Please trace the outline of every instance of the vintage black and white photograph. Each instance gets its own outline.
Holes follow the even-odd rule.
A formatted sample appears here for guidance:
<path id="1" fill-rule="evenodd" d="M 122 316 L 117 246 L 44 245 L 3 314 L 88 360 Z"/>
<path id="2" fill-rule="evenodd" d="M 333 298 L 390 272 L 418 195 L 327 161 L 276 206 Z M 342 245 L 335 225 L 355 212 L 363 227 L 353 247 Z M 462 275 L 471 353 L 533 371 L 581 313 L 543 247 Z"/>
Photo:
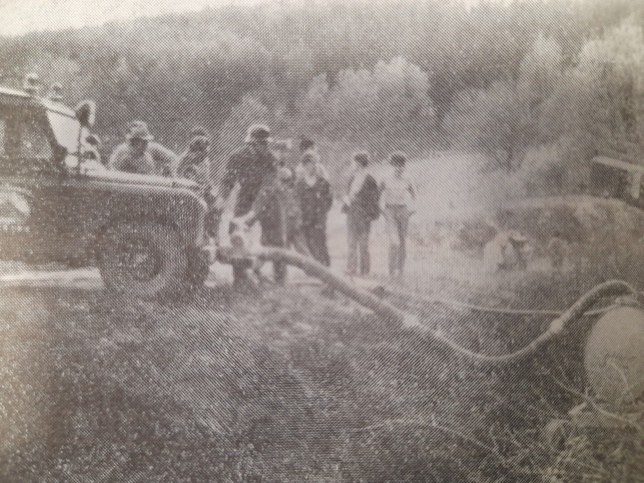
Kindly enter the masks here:
<path id="1" fill-rule="evenodd" d="M 431 483 L 583 483 L 644 481 L 644 2 L 635 0 L 0 0 L 0 482 Z"/>

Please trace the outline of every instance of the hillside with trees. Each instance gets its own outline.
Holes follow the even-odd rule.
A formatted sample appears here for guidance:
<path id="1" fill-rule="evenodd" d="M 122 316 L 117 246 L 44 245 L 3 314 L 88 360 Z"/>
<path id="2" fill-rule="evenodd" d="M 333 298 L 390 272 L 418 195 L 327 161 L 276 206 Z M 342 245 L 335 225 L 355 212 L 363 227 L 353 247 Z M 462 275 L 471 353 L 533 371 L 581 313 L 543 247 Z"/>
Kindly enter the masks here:
<path id="1" fill-rule="evenodd" d="M 548 169 L 575 170 L 597 151 L 609 147 L 633 158 L 644 146 L 644 5 L 634 1 L 568 0 L 500 3 L 482 2 L 470 7 L 458 1 L 426 1 L 377 2 L 371 6 L 315 1 L 210 9 L 195 13 L 142 19 L 83 29 L 0 38 L 0 72 L 3 84 L 19 85 L 25 72 L 37 71 L 45 84 L 61 81 L 70 104 L 91 96 L 99 105 L 97 132 L 105 138 L 105 152 L 121 140 L 128 121 L 146 119 L 157 139 L 178 151 L 185 147 L 188 130 L 197 123 L 211 130 L 216 156 L 223 159 L 242 138 L 245 127 L 256 120 L 270 123 L 278 137 L 295 137 L 303 133 L 320 141 L 331 166 L 344 164 L 342 152 L 364 147 L 380 158 L 393 149 L 403 149 L 420 158 L 443 148 L 483 153 L 489 161 L 482 169 L 536 173 Z"/>

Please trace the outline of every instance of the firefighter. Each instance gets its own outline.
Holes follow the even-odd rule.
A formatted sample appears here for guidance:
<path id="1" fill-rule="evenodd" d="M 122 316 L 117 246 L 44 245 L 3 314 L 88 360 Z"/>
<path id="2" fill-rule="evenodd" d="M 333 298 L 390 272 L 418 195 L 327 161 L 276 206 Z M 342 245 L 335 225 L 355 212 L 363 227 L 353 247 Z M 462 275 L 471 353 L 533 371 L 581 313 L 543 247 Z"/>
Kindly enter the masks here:
<path id="1" fill-rule="evenodd" d="M 247 215 L 252 208 L 262 186 L 277 175 L 277 160 L 267 147 L 270 140 L 270 130 L 267 125 L 259 124 L 249 126 L 244 145 L 230 156 L 227 162 L 219 192 L 216 208 L 221 211 L 226 204 L 234 187 L 239 183 L 239 189 L 234 209 L 234 217 L 239 218 Z M 251 264 L 245 261 L 234 261 L 233 266 L 233 288 L 238 289 L 248 286 L 249 280 L 247 272 Z M 235 230 L 235 225 L 231 224 L 230 231 Z"/>

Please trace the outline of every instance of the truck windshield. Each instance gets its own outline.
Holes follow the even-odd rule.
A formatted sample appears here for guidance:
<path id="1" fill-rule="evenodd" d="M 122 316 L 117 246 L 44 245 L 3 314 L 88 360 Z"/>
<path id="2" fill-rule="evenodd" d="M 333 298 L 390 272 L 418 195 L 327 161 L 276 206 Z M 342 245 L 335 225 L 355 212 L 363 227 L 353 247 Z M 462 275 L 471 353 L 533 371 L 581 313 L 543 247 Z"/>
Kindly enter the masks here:
<path id="1" fill-rule="evenodd" d="M 81 126 L 77 119 L 51 111 L 47 111 L 48 117 L 58 143 L 67 149 L 68 153 L 76 153 L 78 149 L 79 136 L 81 133 Z"/>

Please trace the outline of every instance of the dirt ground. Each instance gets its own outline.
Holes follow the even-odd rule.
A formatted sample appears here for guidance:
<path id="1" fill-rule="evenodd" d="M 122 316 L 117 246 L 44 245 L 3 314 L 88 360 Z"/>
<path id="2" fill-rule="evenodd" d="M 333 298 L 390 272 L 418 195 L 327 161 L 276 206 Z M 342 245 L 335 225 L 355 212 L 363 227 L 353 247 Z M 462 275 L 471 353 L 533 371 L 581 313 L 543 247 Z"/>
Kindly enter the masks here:
<path id="1" fill-rule="evenodd" d="M 581 388 L 579 340 L 551 350 L 530 363 L 504 370 L 477 371 L 418 336 L 377 317 L 338 295 L 334 300 L 321 297 L 319 286 L 294 283 L 286 288 L 269 288 L 255 296 L 233 294 L 226 283 L 214 284 L 183 303 L 167 304 L 112 299 L 88 272 L 78 279 L 53 281 L 45 277 L 2 289 L 0 431 L 0 481 L 317 481 L 543 481 L 543 475 L 557 463 L 558 452 L 539 439 L 543 426 L 579 402 L 552 382 L 563 381 L 572 388 Z M 544 329 L 549 321 L 541 317 L 476 316 L 464 310 L 437 310 L 415 300 L 391 300 L 469 348 L 497 353 L 521 346 Z M 492 296 L 459 279 L 434 279 L 441 291 L 488 305 L 516 305 L 536 285 L 542 301 L 574 297 L 576 289 L 565 290 L 546 281 L 500 281 Z M 584 470 L 592 476 L 613 474 L 604 460 Z M 589 465 L 583 460 L 570 472 Z"/>
<path id="2" fill-rule="evenodd" d="M 591 436 L 580 433 L 557 448 L 542 439 L 542 430 L 551 419 L 568 418 L 567 411 L 582 401 L 572 392 L 583 391 L 582 348 L 588 322 L 581 323 L 569 337 L 525 363 L 505 369 L 477 370 L 418 335 L 380 318 L 338 294 L 334 298 L 322 297 L 320 285 L 293 270 L 287 288 L 268 286 L 251 295 L 231 292 L 229 268 L 216 265 L 206 287 L 187 300 L 171 303 L 116 299 L 105 292 L 94 270 L 25 272 L 23 266 L 5 266 L 0 281 L 0 481 L 119 481 L 314 482 L 587 481 L 636 481 L 642 470 L 632 462 L 644 461 L 641 442 L 627 431 Z M 551 318 L 540 315 L 524 316 L 476 313 L 464 308 L 429 305 L 420 297 L 441 297 L 493 307 L 563 309 L 607 273 L 550 272 L 535 262 L 527 271 L 482 276 L 478 257 L 411 242 L 406 280 L 389 281 L 386 276 L 386 237 L 380 220 L 372 232 L 374 272 L 368 283 L 381 284 L 410 295 L 385 297 L 467 348 L 496 354 L 519 348 L 546 329 Z M 335 211 L 330 219 L 330 247 L 335 270 L 342 272 L 346 258 L 342 217 Z"/>

